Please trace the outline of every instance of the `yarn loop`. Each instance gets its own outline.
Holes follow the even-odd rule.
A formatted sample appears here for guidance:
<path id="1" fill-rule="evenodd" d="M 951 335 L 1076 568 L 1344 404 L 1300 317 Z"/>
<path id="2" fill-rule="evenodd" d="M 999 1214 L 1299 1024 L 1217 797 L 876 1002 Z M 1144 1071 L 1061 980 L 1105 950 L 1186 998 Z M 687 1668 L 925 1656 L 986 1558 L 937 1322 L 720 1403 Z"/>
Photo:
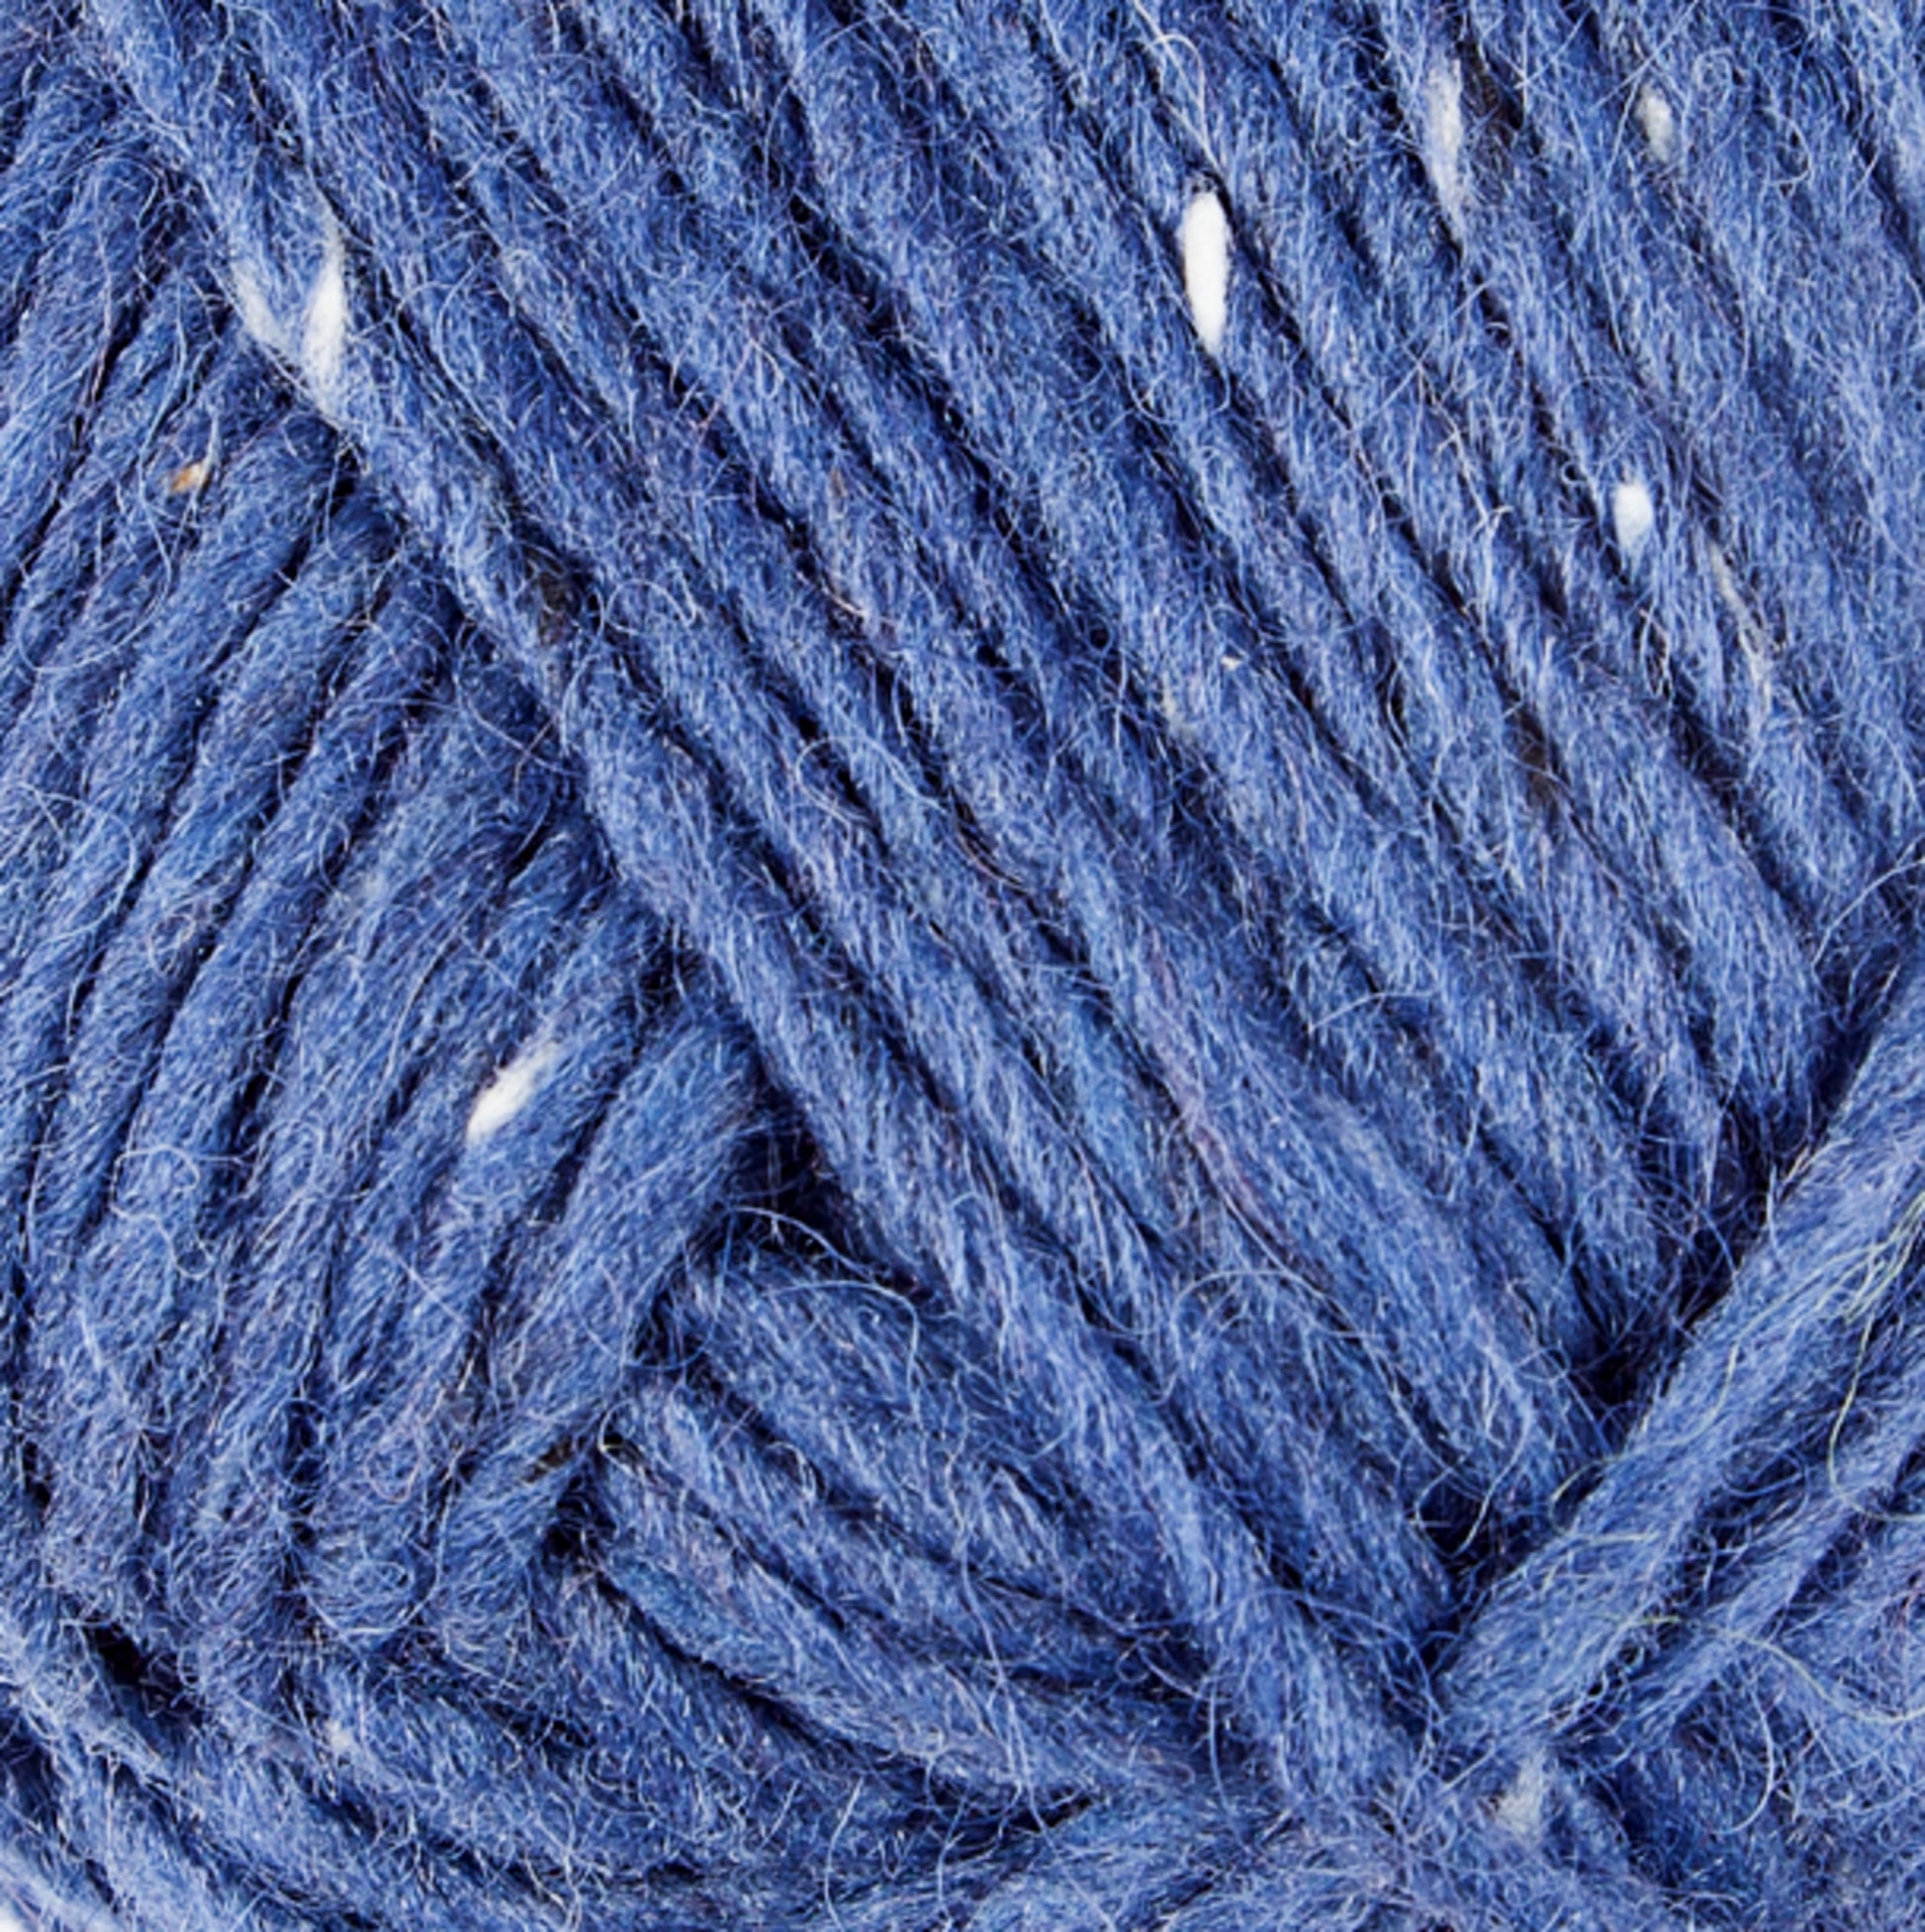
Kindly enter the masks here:
<path id="1" fill-rule="evenodd" d="M 1914 1927 L 1925 1920 L 1925 1361 L 1918 1247 L 1925 1225 L 1925 26 L 1908 0 L 19 0 L 0 28 L 0 1895 L 34 1932 L 983 1932 Z"/>

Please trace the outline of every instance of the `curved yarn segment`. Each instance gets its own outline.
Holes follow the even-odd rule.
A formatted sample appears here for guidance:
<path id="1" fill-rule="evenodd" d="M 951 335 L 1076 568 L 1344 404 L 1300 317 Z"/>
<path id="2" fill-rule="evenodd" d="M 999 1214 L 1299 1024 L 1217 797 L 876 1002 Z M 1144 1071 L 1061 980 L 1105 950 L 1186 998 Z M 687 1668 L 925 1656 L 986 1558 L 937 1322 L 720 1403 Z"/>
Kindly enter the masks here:
<path id="1" fill-rule="evenodd" d="M 1896 1932 L 1925 1923 L 1925 21 L 1911 0 L 15 0 L 0 45 L 0 1891 L 28 1932 Z"/>

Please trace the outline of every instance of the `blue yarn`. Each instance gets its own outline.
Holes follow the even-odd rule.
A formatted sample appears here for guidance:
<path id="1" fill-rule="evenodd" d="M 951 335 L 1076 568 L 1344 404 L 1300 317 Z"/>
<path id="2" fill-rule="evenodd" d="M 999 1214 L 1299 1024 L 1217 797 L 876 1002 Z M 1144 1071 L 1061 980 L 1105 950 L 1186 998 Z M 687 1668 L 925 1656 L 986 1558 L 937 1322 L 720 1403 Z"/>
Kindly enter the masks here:
<path id="1" fill-rule="evenodd" d="M 1895 0 L 1051 4 L 840 0 L 20 0 L 0 26 L 0 1897 L 31 1932 L 591 1932 L 1357 1928 L 1908 1928 L 1925 1921 L 1925 1347 L 1915 1256 L 1925 1196 L 1925 999 L 1916 871 L 1925 835 L 1925 19 Z M 1205 298 L 1214 215 L 1230 240 L 1222 321 Z"/>

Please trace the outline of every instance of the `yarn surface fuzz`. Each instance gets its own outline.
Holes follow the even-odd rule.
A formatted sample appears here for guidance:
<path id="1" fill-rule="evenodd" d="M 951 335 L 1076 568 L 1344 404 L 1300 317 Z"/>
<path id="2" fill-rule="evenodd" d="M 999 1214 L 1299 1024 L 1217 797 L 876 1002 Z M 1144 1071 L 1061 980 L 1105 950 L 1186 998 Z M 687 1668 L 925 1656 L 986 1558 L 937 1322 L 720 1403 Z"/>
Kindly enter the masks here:
<path id="1" fill-rule="evenodd" d="M 1925 1912 L 1925 20 L 1922 0 L 3 0 L 0 73 L 0 1927 L 82 1932 L 1919 1932 Z"/>

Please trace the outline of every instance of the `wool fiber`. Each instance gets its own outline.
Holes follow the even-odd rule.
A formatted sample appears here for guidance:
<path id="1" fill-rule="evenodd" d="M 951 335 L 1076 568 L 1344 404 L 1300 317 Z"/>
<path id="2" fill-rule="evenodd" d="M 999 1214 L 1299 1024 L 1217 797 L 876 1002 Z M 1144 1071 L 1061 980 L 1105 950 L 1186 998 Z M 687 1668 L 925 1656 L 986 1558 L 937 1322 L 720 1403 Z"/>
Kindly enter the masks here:
<path id="1" fill-rule="evenodd" d="M 0 1929 L 109 1932 L 1916 1932 L 1925 1894 L 1925 18 L 1894 0 L 8 0 L 0 29 Z"/>

